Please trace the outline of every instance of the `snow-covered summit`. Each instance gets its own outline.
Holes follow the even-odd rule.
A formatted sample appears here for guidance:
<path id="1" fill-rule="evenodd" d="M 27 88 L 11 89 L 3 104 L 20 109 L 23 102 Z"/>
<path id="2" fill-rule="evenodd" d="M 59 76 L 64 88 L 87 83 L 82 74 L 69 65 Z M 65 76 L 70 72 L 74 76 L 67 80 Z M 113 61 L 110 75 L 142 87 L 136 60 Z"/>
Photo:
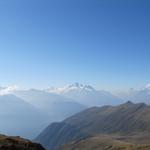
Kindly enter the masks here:
<path id="1" fill-rule="evenodd" d="M 145 88 L 150 90 L 150 83 L 146 85 Z"/>
<path id="2" fill-rule="evenodd" d="M 82 91 L 90 92 L 95 91 L 97 90 L 92 87 L 93 86 L 88 85 L 84 85 L 76 82 L 76 83 L 62 87 L 57 88 L 51 87 L 53 88 L 48 88 L 47 91 L 53 93 L 64 94 L 70 92 L 76 91 L 79 92 L 84 92 Z"/>
<path id="3" fill-rule="evenodd" d="M 0 87 L 0 95 L 6 95 L 11 94 L 19 89 L 19 87 L 15 85 L 11 85 L 13 86 L 4 87 Z"/>

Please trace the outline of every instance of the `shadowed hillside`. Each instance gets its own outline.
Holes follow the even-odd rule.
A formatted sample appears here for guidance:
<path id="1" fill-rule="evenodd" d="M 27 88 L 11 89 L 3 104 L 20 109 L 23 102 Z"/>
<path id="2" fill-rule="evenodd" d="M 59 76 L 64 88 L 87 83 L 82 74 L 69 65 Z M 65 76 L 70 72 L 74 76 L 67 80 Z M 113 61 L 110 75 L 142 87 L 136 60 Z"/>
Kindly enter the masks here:
<path id="1" fill-rule="evenodd" d="M 39 144 L 33 143 L 28 140 L 23 139 L 19 137 L 10 137 L 2 135 L 0 135 L 0 150 L 46 150 Z"/>
<path id="2" fill-rule="evenodd" d="M 130 140 L 135 143 L 137 139 L 138 140 L 142 139 L 140 143 L 148 143 L 150 142 L 149 138 L 150 132 L 150 108 L 149 106 L 142 103 L 135 104 L 131 102 L 128 102 L 121 105 L 115 106 L 94 107 L 81 112 L 63 121 L 64 122 L 56 123 L 52 124 L 45 129 L 36 139 L 36 141 L 40 143 L 48 149 L 51 150 L 55 149 L 71 141 L 77 140 L 101 134 L 109 135 L 110 136 L 114 135 L 121 136 L 123 136 L 119 139 L 123 141 L 128 141 L 126 137 L 130 136 L 129 140 L 130 143 Z M 119 137 L 115 137 L 115 139 L 117 138 Z"/>
<path id="3" fill-rule="evenodd" d="M 128 102 L 118 106 L 113 106 L 95 107 L 91 108 L 84 111 L 65 120 L 66 123 L 76 126 L 82 130 L 89 133 L 93 134 L 102 133 L 116 133 L 125 134 L 125 135 L 143 132 L 150 132 L 150 106 L 146 105 L 147 104 L 141 103 L 135 104 L 129 101 Z"/>

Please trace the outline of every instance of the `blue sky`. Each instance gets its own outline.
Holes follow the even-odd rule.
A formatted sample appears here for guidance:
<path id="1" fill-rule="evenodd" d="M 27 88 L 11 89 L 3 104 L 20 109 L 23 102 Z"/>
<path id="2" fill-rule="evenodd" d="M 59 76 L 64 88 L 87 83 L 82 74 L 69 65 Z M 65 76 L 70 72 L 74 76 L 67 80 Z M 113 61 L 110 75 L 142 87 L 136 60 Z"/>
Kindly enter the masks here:
<path id="1" fill-rule="evenodd" d="M 138 87 L 150 82 L 150 8 L 150 0 L 12 0 L 1 0 L 0 3 L 0 83 L 3 87 L 5 85 L 16 84 L 25 87 L 36 87 L 41 88 L 49 86 L 59 86 L 72 83 L 77 81 L 83 83 L 90 84 L 100 89 L 117 90 L 133 87 Z"/>

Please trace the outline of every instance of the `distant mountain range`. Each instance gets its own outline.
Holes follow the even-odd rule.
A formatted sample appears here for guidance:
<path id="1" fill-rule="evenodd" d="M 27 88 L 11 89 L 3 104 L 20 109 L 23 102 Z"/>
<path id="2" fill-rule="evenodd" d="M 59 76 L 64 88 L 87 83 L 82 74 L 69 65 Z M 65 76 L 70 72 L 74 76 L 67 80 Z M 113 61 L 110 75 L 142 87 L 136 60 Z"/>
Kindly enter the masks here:
<path id="1" fill-rule="evenodd" d="M 120 97 L 124 98 L 122 99 L 130 100 L 136 102 L 143 102 L 147 104 L 150 104 L 150 84 L 147 84 L 147 85 L 140 89 L 131 89 L 127 92 L 124 92 L 120 94 Z"/>
<path id="2" fill-rule="evenodd" d="M 111 105 L 115 105 L 123 103 L 123 99 L 120 98 L 114 95 L 109 92 L 101 90 L 97 90 L 91 86 L 89 85 L 85 85 L 77 83 L 73 83 L 75 84 L 70 85 L 60 88 L 50 88 L 45 91 L 47 91 L 51 93 L 56 93 L 63 96 L 73 99 L 77 102 L 84 105 L 88 107 L 94 106 Z"/>
<path id="3" fill-rule="evenodd" d="M 148 84 L 143 87 L 139 89 L 135 89 L 131 88 L 128 92 L 122 92 L 119 94 L 111 94 L 110 92 L 103 90 L 98 90 L 89 85 L 85 85 L 78 83 L 74 83 L 74 84 L 59 88 L 50 88 L 45 91 L 47 91 L 51 93 L 56 93 L 71 98 L 84 105 L 86 105 L 90 107 L 93 106 L 111 105 L 115 105 L 120 104 L 128 100 L 136 103 L 143 102 L 147 104 L 150 104 L 150 84 Z"/>
<path id="4" fill-rule="evenodd" d="M 47 115 L 36 108 L 32 105 L 21 99 L 13 95 L 2 95 L 4 96 L 0 96 L 0 133 L 12 135 L 19 135 L 28 138 L 32 138 L 36 136 L 43 128 L 44 130 L 45 125 L 48 125 L 50 122 Z"/>
<path id="5" fill-rule="evenodd" d="M 72 141 L 81 141 L 82 139 L 86 139 L 91 137 L 101 135 L 101 134 L 108 135 L 110 138 L 110 134 L 114 139 L 126 140 L 124 139 L 130 140 L 128 141 L 129 143 L 131 138 L 132 140 L 130 141 L 138 141 L 138 139 L 142 139 L 141 142 L 146 144 L 150 142 L 150 141 L 146 141 L 150 138 L 150 106 L 146 105 L 147 104 L 141 103 L 135 104 L 129 101 L 125 103 L 117 106 L 113 106 L 93 107 L 88 109 L 71 117 L 70 117 L 59 123 L 53 123 L 48 126 L 36 139 L 37 142 L 39 142 L 49 150 L 53 150 L 56 149 L 65 144 Z M 130 139 L 125 137 L 130 136 Z M 145 141 L 144 137 L 147 137 Z M 122 136 L 121 138 L 119 137 Z"/>
<path id="6" fill-rule="evenodd" d="M 13 93 L 18 97 L 22 98 L 23 99 L 38 109 L 45 113 L 49 116 L 49 121 L 57 121 L 65 119 L 67 117 L 71 116 L 71 115 L 81 111 L 82 110 L 86 108 L 85 106 L 77 102 L 70 98 L 65 97 L 54 93 L 49 93 L 43 90 L 42 90 L 30 89 L 32 90 L 16 91 Z"/>
<path id="7" fill-rule="evenodd" d="M 78 103 L 71 100 L 72 99 L 65 98 L 61 96 L 44 92 L 45 91 L 32 90 L 28 90 L 30 91 L 15 91 L 13 94 L 9 95 L 1 95 L 0 98 L 0 133 L 10 135 L 18 135 L 27 138 L 31 139 L 36 137 L 48 124 L 54 121 L 60 121 L 86 108 L 86 107 Z"/>
<path id="8" fill-rule="evenodd" d="M 49 124 L 53 122 L 60 121 L 64 120 L 64 119 L 73 115 L 87 108 L 95 106 L 111 105 L 115 106 L 125 102 L 125 101 L 130 99 L 134 102 L 139 102 L 143 101 L 149 104 L 150 94 L 150 88 L 147 84 L 142 90 L 132 90 L 128 93 L 123 93 L 120 97 L 115 96 L 109 92 L 101 90 L 97 90 L 89 85 L 85 85 L 77 83 L 73 83 L 75 84 L 70 85 L 60 88 L 50 88 L 42 90 L 33 89 L 27 90 L 22 90 L 16 86 L 4 87 L 0 87 L 0 122 L 1 120 L 0 129 L 0 133 L 11 135 L 17 135 L 32 139 L 36 136 Z"/>

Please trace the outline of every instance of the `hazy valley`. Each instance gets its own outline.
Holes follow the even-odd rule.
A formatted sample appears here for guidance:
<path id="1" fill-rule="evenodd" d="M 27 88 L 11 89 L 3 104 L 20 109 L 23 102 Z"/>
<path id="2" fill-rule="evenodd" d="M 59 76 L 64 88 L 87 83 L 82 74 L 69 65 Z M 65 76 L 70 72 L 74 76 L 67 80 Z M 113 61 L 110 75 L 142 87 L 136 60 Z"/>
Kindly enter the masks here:
<path id="1" fill-rule="evenodd" d="M 5 92 L 1 89 L 0 104 L 1 109 L 0 114 L 1 118 L 0 133 L 3 134 L 27 138 L 41 144 L 46 150 L 91 150 L 93 149 L 98 150 L 123 150 L 121 149 L 130 150 L 149 150 L 150 136 L 150 110 L 149 101 L 143 97 L 148 97 L 150 89 L 146 87 L 144 90 L 148 91 L 142 97 L 146 103 L 136 103 L 136 101 L 127 101 L 128 98 L 116 96 L 106 91 L 99 91 L 93 88 L 92 86 L 77 83 L 61 88 L 51 88 L 44 90 L 35 90 L 37 89 L 26 90 L 14 89 L 6 88 Z M 23 139 L 22 145 L 27 141 Z M 8 143 L 13 141 L 6 140 Z M 16 141 L 20 141 L 17 137 Z"/>

